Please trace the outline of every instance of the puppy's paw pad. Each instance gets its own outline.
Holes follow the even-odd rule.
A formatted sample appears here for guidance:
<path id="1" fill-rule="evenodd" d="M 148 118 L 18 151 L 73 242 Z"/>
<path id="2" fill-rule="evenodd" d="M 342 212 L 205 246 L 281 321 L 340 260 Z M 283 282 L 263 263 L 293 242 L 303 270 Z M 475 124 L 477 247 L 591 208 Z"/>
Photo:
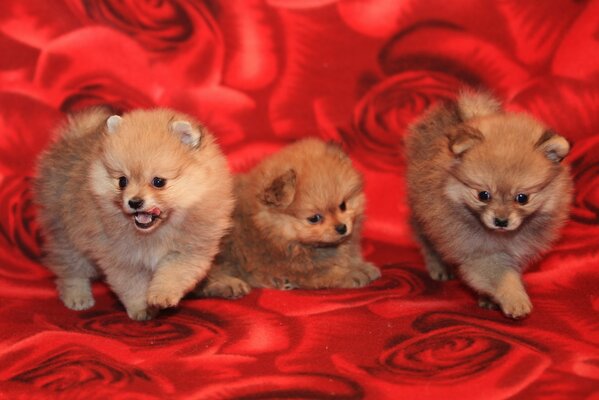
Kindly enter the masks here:
<path id="1" fill-rule="evenodd" d="M 62 298 L 64 304 L 68 309 L 79 311 L 88 309 L 94 306 L 95 302 L 93 296 L 87 293 L 83 294 L 83 293 L 78 295 L 75 294 L 71 294 Z"/>
<path id="2" fill-rule="evenodd" d="M 365 263 L 361 265 L 360 265 L 358 269 L 364 273 L 367 277 L 369 280 L 369 282 L 373 281 L 381 277 L 381 272 L 379 268 L 370 263 Z"/>

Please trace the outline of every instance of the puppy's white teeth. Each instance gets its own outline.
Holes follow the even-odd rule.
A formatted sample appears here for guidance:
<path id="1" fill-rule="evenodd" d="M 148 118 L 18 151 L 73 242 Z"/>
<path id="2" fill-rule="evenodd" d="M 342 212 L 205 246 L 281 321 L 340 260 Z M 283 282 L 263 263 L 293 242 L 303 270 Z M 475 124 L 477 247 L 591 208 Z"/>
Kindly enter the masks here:
<path id="1" fill-rule="evenodd" d="M 147 224 L 151 222 L 152 222 L 152 217 L 150 214 L 146 213 L 137 213 L 134 218 L 135 218 L 135 221 L 140 224 Z"/>

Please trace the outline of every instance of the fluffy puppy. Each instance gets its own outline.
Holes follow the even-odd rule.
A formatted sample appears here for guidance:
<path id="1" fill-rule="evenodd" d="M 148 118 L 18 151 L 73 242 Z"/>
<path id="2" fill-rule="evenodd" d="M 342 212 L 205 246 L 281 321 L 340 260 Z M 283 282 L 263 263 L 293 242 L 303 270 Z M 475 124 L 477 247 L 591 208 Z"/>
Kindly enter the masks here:
<path id="1" fill-rule="evenodd" d="M 379 269 L 364 261 L 361 254 L 360 237 L 365 202 L 361 177 L 353 167 L 349 158 L 337 145 L 328 144 L 316 139 L 305 139 L 287 147 L 263 161 L 248 173 L 237 176 L 235 188 L 238 200 L 234 215 L 234 224 L 231 234 L 226 237 L 216 263 L 200 290 L 203 295 L 233 298 L 248 294 L 250 287 L 288 289 L 350 288 L 363 286 L 380 276 Z"/>
<path id="2" fill-rule="evenodd" d="M 435 107 L 411 128 L 406 140 L 408 161 L 407 178 L 409 203 L 411 207 L 413 227 L 420 242 L 427 267 L 432 279 L 445 280 L 452 276 L 448 266 L 457 266 L 462 277 L 473 289 L 491 299 L 492 303 L 483 298 L 480 305 L 490 306 L 497 303 L 505 315 L 515 318 L 523 317 L 531 312 L 532 306 L 521 279 L 521 273 L 526 264 L 547 250 L 567 218 L 572 195 L 572 185 L 568 167 L 561 162 L 570 150 L 569 143 L 544 125 L 527 115 L 505 112 L 497 100 L 485 93 L 463 93 L 455 103 Z"/>
<path id="3" fill-rule="evenodd" d="M 167 109 L 137 110 L 121 116 L 112 115 L 104 109 L 91 109 L 71 117 L 59 131 L 59 137 L 40 158 L 35 188 L 41 226 L 45 232 L 45 263 L 57 276 L 56 283 L 60 297 L 68 309 L 80 310 L 90 308 L 94 303 L 89 280 L 102 274 L 124 305 L 130 318 L 141 321 L 152 318 L 158 309 L 176 306 L 183 295 L 204 278 L 218 250 L 219 242 L 230 226 L 233 206 L 233 182 L 225 159 L 211 134 L 190 117 Z"/>

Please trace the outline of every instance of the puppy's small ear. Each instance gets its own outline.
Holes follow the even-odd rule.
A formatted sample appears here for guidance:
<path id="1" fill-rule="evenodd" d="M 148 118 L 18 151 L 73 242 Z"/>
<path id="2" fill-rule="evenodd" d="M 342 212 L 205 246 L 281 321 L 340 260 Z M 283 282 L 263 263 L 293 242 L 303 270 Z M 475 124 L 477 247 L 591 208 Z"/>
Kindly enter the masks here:
<path id="1" fill-rule="evenodd" d="M 200 130 L 194 127 L 190 122 L 182 120 L 173 121 L 170 125 L 170 130 L 180 138 L 181 142 L 193 148 L 197 148 L 200 144 L 201 134 Z"/>
<path id="2" fill-rule="evenodd" d="M 106 124 L 107 132 L 110 134 L 115 134 L 122 122 L 122 118 L 120 116 L 116 115 L 112 115 L 106 120 Z"/>
<path id="3" fill-rule="evenodd" d="M 273 180 L 260 196 L 260 200 L 269 207 L 285 208 L 292 202 L 295 194 L 296 180 L 296 170 L 290 169 Z"/>
<path id="4" fill-rule="evenodd" d="M 460 157 L 462 155 L 473 146 L 483 141 L 484 137 L 479 130 L 465 124 L 461 124 L 451 129 L 447 135 L 449 139 L 449 147 L 451 151 L 456 157 Z"/>
<path id="5" fill-rule="evenodd" d="M 550 130 L 546 130 L 536 144 L 536 147 L 544 153 L 547 158 L 553 162 L 558 163 L 562 161 L 566 157 L 570 150 L 570 144 L 565 138 Z"/>

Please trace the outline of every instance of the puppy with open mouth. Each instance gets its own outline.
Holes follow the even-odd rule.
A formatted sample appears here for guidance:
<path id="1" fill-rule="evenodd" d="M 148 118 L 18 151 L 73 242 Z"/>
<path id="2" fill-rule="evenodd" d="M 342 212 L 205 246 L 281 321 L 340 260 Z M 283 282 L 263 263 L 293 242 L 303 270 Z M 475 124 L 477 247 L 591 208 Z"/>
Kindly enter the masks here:
<path id="1" fill-rule="evenodd" d="M 72 116 L 59 131 L 58 138 L 40 158 L 35 188 L 40 220 L 45 236 L 45 263 L 57 276 L 56 283 L 61 299 L 67 307 L 76 310 L 87 309 L 94 304 L 89 280 L 103 274 L 133 320 L 151 319 L 159 309 L 176 306 L 181 298 L 205 276 L 218 249 L 219 242 L 230 227 L 234 202 L 232 180 L 225 158 L 208 130 L 188 116 L 167 109 L 135 110 L 122 116 L 112 115 L 104 109 L 94 108 Z"/>

